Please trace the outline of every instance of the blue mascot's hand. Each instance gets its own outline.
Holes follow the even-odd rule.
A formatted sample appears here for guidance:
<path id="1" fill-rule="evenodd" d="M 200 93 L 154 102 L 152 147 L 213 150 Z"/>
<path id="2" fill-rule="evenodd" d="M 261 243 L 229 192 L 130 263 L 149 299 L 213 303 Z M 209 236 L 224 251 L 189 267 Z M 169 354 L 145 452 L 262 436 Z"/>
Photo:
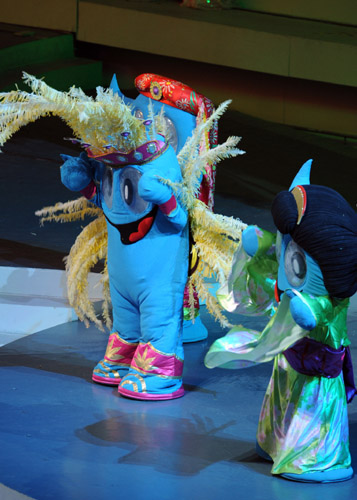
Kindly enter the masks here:
<path id="1" fill-rule="evenodd" d="M 152 169 L 144 173 L 140 179 L 138 189 L 139 195 L 145 200 L 154 204 L 161 205 L 167 202 L 172 196 L 172 189 L 168 185 L 164 184 L 159 180 L 160 172 L 156 170 Z"/>
<path id="2" fill-rule="evenodd" d="M 310 331 L 314 329 L 317 325 L 316 319 L 309 305 L 304 302 L 300 295 L 295 292 L 291 290 L 286 290 L 285 293 L 290 299 L 290 311 L 294 320 L 299 326 L 305 330 Z"/>
<path id="3" fill-rule="evenodd" d="M 78 157 L 73 157 L 63 154 L 61 156 L 65 163 L 61 167 L 61 181 L 69 190 L 74 191 L 80 191 L 85 188 L 86 188 L 93 178 L 93 167 L 84 152 Z"/>
<path id="4" fill-rule="evenodd" d="M 256 226 L 251 225 L 253 226 L 249 226 L 243 231 L 242 236 L 242 244 L 245 251 L 250 257 L 253 257 L 256 253 L 258 249 L 258 237 L 256 231 Z"/>

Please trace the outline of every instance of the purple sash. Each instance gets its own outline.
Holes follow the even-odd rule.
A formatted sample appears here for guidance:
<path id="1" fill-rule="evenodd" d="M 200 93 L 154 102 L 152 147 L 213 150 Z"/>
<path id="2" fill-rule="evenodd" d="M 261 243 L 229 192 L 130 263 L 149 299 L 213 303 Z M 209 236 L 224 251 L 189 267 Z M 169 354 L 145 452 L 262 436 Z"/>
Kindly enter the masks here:
<path id="1" fill-rule="evenodd" d="M 357 392 L 354 382 L 353 370 L 351 356 L 349 347 L 342 347 L 335 349 L 309 338 L 305 337 L 283 352 L 291 367 L 299 373 L 311 376 L 316 376 L 330 378 L 336 378 L 343 371 L 347 402 L 350 403 Z"/>

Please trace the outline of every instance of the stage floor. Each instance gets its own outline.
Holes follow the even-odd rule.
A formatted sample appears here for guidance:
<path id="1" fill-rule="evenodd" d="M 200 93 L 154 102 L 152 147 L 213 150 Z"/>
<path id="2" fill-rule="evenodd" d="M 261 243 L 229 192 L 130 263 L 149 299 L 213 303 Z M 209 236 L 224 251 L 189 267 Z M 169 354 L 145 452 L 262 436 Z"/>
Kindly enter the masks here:
<path id="1" fill-rule="evenodd" d="M 115 388 L 97 385 L 91 381 L 92 367 L 102 357 L 108 337 L 93 327 L 86 329 L 80 322 L 73 322 L 37 333 L 0 348 L 1 448 L 1 483 L 38 500 L 52 499 L 61 500 L 70 499 L 97 500 L 126 497 L 139 500 L 204 498 L 215 500 L 220 497 L 262 499 L 290 498 L 316 500 L 317 487 L 325 499 L 353 498 L 357 480 L 331 485 L 309 485 L 292 483 L 270 475 L 270 464 L 258 457 L 255 451 L 255 435 L 261 403 L 271 371 L 271 363 L 239 371 L 204 368 L 203 359 L 209 346 L 222 332 L 202 308 L 202 317 L 210 332 L 208 341 L 185 345 L 184 381 L 186 393 L 183 398 L 164 402 L 133 401 L 119 396 Z M 357 416 L 354 402 L 350 409 L 351 451 L 354 463 L 357 458 Z"/>
<path id="2" fill-rule="evenodd" d="M 296 484 L 271 475 L 269 463 L 258 457 L 255 451 L 255 436 L 260 407 L 271 371 L 271 363 L 239 371 L 204 368 L 203 359 L 209 345 L 224 332 L 207 314 L 203 306 L 202 317 L 209 330 L 208 341 L 185 345 L 184 383 L 186 392 L 184 398 L 163 402 L 153 402 L 129 400 L 118 395 L 116 388 L 97 385 L 90 380 L 93 367 L 103 355 L 108 337 L 93 327 L 87 329 L 77 321 L 42 331 L 3 346 L 0 350 L 0 399 L 1 403 L 0 424 L 1 457 L 0 462 L 0 480 L 4 485 L 38 500 L 106 500 L 110 498 L 129 498 L 136 500 L 207 499 L 230 498 L 316 500 L 317 493 L 327 500 L 355 497 L 357 478 L 345 483 L 327 485 Z M 357 422 L 356 401 L 350 405 L 350 438 L 353 463 L 357 463 Z M 356 321 L 353 313 L 348 327 L 353 345 L 357 346 Z M 356 363 L 357 354 L 355 346 L 351 352 Z M 260 326 L 257 320 L 253 321 L 255 328 Z M 352 313 L 357 309 L 353 304 Z"/>

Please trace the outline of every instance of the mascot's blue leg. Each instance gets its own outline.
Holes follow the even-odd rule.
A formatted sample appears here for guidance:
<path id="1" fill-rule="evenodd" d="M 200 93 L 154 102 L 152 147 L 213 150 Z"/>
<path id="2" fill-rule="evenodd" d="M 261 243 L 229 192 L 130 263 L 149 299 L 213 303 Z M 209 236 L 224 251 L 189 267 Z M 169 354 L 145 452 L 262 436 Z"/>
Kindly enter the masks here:
<path id="1" fill-rule="evenodd" d="M 165 287 L 149 289 L 141 295 L 140 314 L 141 340 L 135 352 L 129 372 L 121 381 L 118 392 L 122 395 L 136 399 L 151 400 L 163 400 L 177 398 L 183 396 L 184 392 L 182 381 L 183 361 L 182 332 L 182 304 L 184 287 L 184 283 L 170 283 Z"/>
<path id="2" fill-rule="evenodd" d="M 139 344 L 140 334 L 140 321 L 138 308 L 126 298 L 119 293 L 115 288 L 111 287 L 111 294 L 113 306 L 113 321 L 114 329 L 109 337 L 108 343 L 104 357 L 94 368 L 92 378 L 95 382 L 106 385 L 119 385 L 122 377 L 128 373 L 134 354 Z"/>
<path id="3" fill-rule="evenodd" d="M 183 325 L 183 343 L 188 343 L 201 341 L 206 339 L 208 335 L 207 327 L 202 323 L 200 315 L 197 315 L 194 321 L 189 319 L 184 320 Z"/>

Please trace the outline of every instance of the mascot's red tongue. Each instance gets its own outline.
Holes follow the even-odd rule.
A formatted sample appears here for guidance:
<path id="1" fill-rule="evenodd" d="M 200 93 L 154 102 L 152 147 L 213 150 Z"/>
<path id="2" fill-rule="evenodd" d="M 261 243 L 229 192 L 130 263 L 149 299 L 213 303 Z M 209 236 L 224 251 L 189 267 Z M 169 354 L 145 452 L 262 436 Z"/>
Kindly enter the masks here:
<path id="1" fill-rule="evenodd" d="M 150 229 L 153 222 L 153 217 L 149 217 L 140 222 L 139 226 L 138 227 L 138 231 L 131 234 L 130 233 L 129 239 L 131 243 L 136 243 L 134 242 L 138 241 L 144 237 Z"/>

